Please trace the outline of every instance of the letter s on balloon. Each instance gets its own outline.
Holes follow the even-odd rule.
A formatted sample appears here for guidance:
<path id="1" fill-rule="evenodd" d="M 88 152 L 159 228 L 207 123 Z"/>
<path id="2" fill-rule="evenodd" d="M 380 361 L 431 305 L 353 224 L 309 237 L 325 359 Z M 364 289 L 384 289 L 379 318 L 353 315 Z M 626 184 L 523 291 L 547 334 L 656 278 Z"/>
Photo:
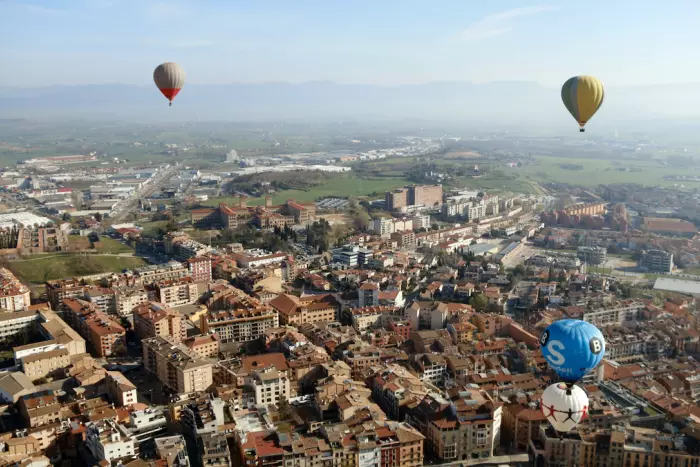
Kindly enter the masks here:
<path id="1" fill-rule="evenodd" d="M 560 351 L 565 350 L 565 346 L 561 341 L 557 340 L 553 340 L 548 343 L 547 348 L 549 353 L 548 358 L 550 364 L 554 366 L 559 366 L 564 364 L 566 360 L 564 356 Z"/>

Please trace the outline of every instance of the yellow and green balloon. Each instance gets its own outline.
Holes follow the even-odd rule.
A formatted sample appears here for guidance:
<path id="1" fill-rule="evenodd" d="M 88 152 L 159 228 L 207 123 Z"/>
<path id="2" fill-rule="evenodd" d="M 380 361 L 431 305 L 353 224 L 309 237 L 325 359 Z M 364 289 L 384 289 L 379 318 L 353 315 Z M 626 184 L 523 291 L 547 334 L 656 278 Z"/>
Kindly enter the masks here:
<path id="1" fill-rule="evenodd" d="M 561 92 L 562 101 L 567 109 L 579 124 L 581 133 L 585 131 L 585 125 L 593 116 L 602 105 L 604 98 L 604 88 L 602 82 L 593 76 L 582 75 L 573 77 L 566 81 L 563 86 Z"/>

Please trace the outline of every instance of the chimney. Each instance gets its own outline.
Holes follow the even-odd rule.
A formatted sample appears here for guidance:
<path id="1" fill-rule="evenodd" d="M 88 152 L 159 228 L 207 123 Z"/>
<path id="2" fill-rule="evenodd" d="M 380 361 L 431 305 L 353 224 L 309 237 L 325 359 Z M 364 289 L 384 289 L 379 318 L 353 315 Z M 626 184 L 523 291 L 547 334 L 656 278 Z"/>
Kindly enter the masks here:
<path id="1" fill-rule="evenodd" d="M 265 198 L 265 206 L 266 208 L 270 208 L 272 205 L 272 199 L 270 195 L 266 195 Z"/>
<path id="2" fill-rule="evenodd" d="M 241 195 L 239 198 L 239 208 L 246 208 L 247 206 L 247 198 L 245 195 Z"/>

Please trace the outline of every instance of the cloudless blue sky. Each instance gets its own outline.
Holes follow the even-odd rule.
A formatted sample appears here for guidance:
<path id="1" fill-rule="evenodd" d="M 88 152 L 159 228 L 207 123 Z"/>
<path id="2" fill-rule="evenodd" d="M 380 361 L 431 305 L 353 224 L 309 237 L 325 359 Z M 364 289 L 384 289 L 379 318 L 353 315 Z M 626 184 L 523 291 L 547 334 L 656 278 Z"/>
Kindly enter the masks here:
<path id="1" fill-rule="evenodd" d="M 153 67 L 164 61 L 176 61 L 185 68 L 189 83 L 212 83 L 331 80 L 340 83 L 407 84 L 437 81 L 534 81 L 553 87 L 575 74 L 588 73 L 598 76 L 609 86 L 699 81 L 700 0 L 592 0 L 537 2 L 506 0 L 235 0 L 0 0 L 0 85 L 49 85 L 56 84 L 151 83 Z"/>

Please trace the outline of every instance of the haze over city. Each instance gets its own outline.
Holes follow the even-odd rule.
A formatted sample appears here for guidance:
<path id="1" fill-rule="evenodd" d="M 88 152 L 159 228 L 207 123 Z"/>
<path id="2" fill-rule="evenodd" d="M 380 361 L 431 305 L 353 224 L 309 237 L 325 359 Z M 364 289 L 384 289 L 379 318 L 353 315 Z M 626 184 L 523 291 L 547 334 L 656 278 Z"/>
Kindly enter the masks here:
<path id="1" fill-rule="evenodd" d="M 697 59 L 699 1 L 360 0 L 347 2 L 320 0 L 0 0 L 0 441 L 0 467 L 98 466 L 103 467 L 561 467 L 700 466 L 700 84 Z"/>
<path id="2" fill-rule="evenodd" d="M 612 124 L 679 117 L 697 117 L 700 106 L 700 88 L 693 46 L 700 38 L 694 20 L 700 12 L 698 2 L 686 1 L 640 4 L 632 1 L 555 2 L 525 4 L 515 1 L 489 2 L 413 2 L 408 9 L 401 1 L 341 3 L 316 1 L 298 2 L 179 2 L 76 0 L 64 2 L 1 1 L 0 20 L 4 42 L 13 44 L 0 50 L 0 58 L 6 66 L 0 80 L 0 112 L 13 115 L 86 115 L 81 103 L 88 99 L 95 104 L 90 111 L 132 118 L 151 109 L 150 93 L 123 85 L 149 86 L 151 64 L 164 58 L 178 61 L 187 71 L 188 89 L 182 93 L 179 113 L 164 114 L 162 118 L 226 118 L 273 118 L 275 114 L 290 118 L 407 117 L 438 119 L 525 121 L 555 124 L 562 117 L 557 86 L 573 74 L 594 72 L 607 85 L 606 113 L 597 120 Z"/>

